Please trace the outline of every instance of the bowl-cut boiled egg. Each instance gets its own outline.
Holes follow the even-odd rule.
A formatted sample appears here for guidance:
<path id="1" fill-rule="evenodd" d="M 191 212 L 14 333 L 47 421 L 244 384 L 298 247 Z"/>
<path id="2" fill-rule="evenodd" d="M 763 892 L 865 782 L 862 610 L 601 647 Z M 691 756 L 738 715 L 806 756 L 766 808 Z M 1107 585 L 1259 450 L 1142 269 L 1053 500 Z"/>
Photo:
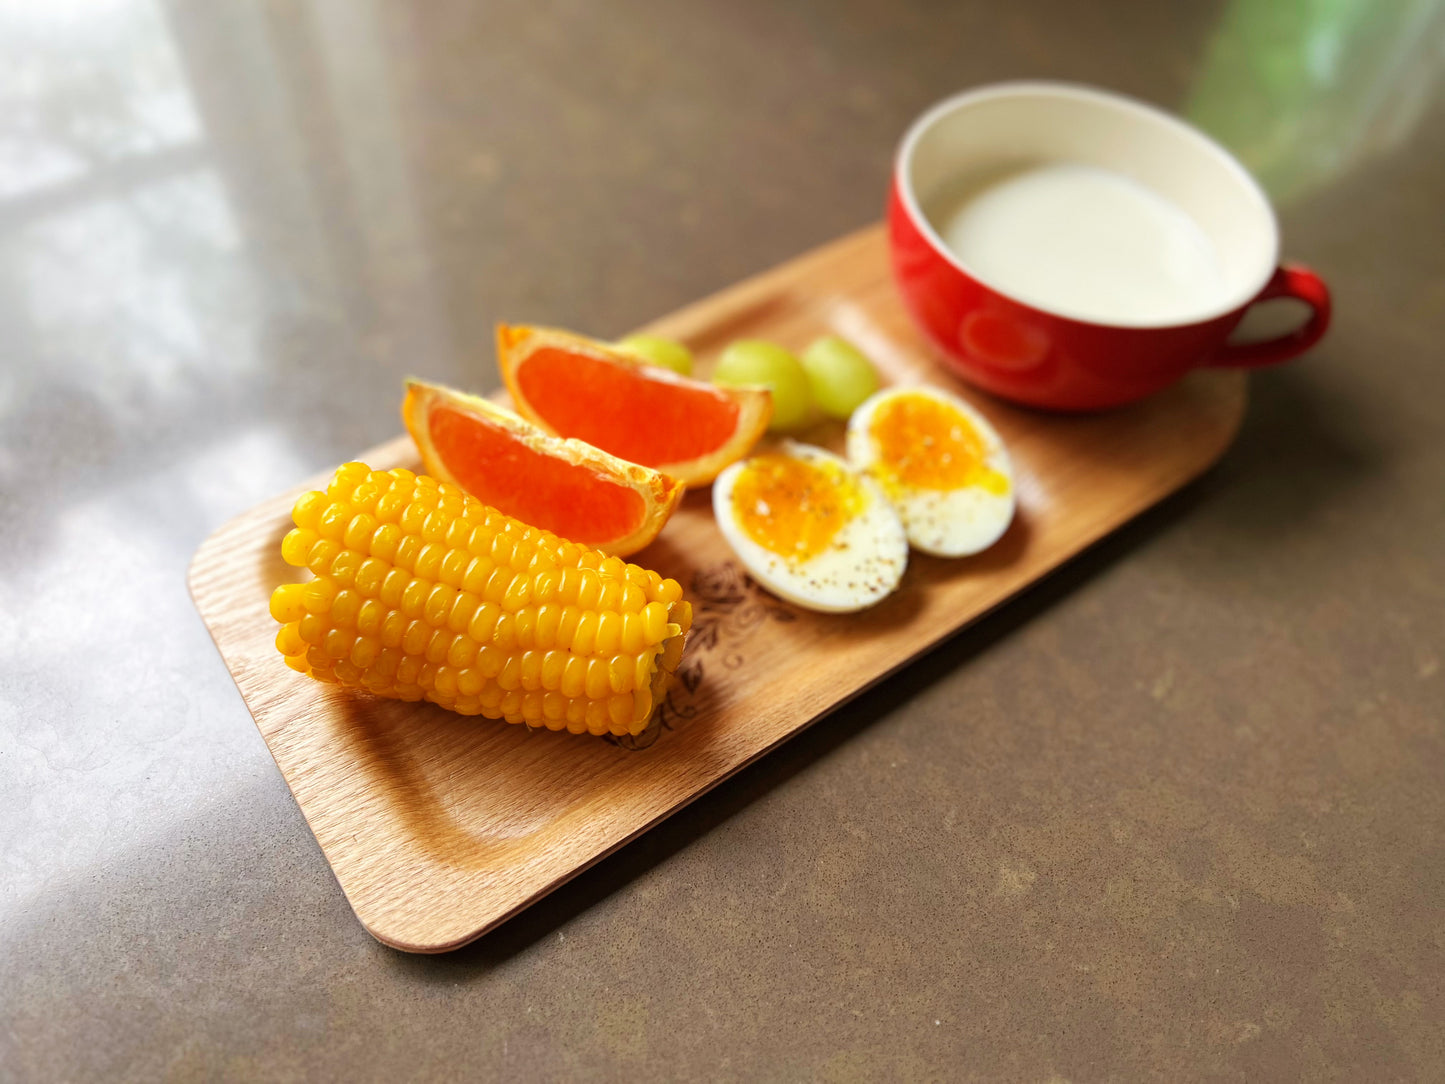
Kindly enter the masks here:
<path id="1" fill-rule="evenodd" d="M 851 468 L 845 460 L 823 449 L 789 441 L 774 450 L 752 456 L 725 469 L 713 483 L 713 507 L 719 529 L 746 569 L 765 589 L 794 604 L 821 612 L 855 612 L 876 603 L 896 589 L 906 568 L 908 545 L 900 519 L 876 482 Z"/>
<path id="2" fill-rule="evenodd" d="M 881 390 L 860 405 L 850 418 L 847 435 L 848 460 L 856 469 L 878 482 L 901 519 L 909 542 L 919 551 L 939 556 L 954 557 L 980 553 L 1000 538 L 1013 518 L 1016 504 L 1013 468 L 1000 437 L 987 420 L 959 397 L 935 387 L 910 387 Z"/>

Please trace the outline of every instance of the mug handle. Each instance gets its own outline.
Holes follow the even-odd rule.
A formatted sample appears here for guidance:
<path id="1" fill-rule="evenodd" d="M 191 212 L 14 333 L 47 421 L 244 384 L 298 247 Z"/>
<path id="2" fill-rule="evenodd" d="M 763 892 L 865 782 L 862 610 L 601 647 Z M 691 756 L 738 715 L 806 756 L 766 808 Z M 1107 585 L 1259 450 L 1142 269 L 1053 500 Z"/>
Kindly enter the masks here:
<path id="1" fill-rule="evenodd" d="M 1280 266 L 1260 293 L 1250 304 L 1278 298 L 1291 298 L 1302 301 L 1310 307 L 1312 313 L 1303 325 L 1283 335 L 1263 341 L 1225 345 L 1221 352 L 1207 363 L 1210 367 L 1249 368 L 1275 364 L 1297 356 L 1310 348 L 1324 335 L 1330 322 L 1332 306 L 1330 293 L 1324 281 L 1313 271 L 1300 265 L 1285 264 Z"/>

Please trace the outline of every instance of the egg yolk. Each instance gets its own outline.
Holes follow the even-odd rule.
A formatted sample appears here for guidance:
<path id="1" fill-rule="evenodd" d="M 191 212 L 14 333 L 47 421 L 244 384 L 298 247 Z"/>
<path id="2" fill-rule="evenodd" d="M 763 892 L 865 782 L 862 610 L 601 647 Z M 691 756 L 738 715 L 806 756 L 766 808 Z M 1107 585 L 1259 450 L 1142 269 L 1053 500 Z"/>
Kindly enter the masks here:
<path id="1" fill-rule="evenodd" d="M 870 431 L 879 459 L 870 469 L 890 492 L 901 487 L 938 490 L 953 490 L 976 486 L 1001 497 L 1009 492 L 1009 478 L 987 465 L 987 443 L 966 415 L 949 405 L 923 394 L 892 397 L 879 405 L 871 421 Z"/>
<path id="2" fill-rule="evenodd" d="M 737 524 L 750 539 L 768 551 L 791 560 L 808 560 L 827 549 L 843 526 L 866 507 L 867 495 L 855 478 L 839 465 L 825 460 L 812 462 L 781 454 L 765 454 L 753 458 L 735 480 L 732 492 L 732 513 Z"/>

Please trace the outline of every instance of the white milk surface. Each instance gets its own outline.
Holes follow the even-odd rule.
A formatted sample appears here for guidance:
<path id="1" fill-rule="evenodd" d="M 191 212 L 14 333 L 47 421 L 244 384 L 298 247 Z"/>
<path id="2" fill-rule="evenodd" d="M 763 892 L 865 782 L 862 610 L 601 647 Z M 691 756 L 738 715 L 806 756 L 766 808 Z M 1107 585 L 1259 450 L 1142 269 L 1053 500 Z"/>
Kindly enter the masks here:
<path id="1" fill-rule="evenodd" d="M 1142 184 L 1100 167 L 1062 162 L 1028 168 L 962 194 L 935 217 L 942 239 L 967 267 L 989 284 L 1026 303 L 1067 316 L 1106 323 L 1169 323 L 1196 320 L 1225 296 L 1226 284 L 1218 255 L 1208 236 L 1186 212 Z"/>

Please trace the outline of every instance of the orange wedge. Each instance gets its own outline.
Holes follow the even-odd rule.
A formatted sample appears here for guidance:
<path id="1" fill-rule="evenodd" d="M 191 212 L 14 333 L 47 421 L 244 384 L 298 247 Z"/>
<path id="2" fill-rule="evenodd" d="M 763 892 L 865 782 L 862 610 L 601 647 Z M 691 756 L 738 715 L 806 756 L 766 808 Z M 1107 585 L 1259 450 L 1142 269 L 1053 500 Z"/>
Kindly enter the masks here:
<path id="1" fill-rule="evenodd" d="M 691 486 L 710 482 L 722 469 L 746 455 L 764 431 L 772 415 L 772 394 L 765 388 L 719 386 L 686 378 L 587 338 L 557 329 L 498 326 L 498 356 L 501 373 L 519 413 L 558 436 L 580 439 L 621 458 L 659 470 Z"/>
<path id="2" fill-rule="evenodd" d="M 676 508 L 684 488 L 680 481 L 659 472 L 618 458 L 580 441 L 555 437 L 485 399 L 441 386 L 409 380 L 401 414 L 422 456 L 426 472 L 441 481 L 454 482 L 486 504 L 529 525 L 618 556 L 633 554 L 653 540 Z"/>

